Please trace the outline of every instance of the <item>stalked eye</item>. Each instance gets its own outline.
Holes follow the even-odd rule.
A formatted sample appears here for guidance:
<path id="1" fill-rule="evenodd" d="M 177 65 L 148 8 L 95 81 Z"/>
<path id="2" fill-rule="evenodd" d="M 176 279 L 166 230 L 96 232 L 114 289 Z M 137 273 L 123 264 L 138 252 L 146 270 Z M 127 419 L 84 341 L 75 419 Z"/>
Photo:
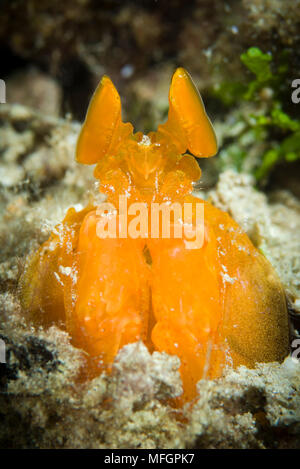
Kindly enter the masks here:
<path id="1" fill-rule="evenodd" d="M 88 164 L 96 164 L 105 154 L 109 153 L 113 154 L 121 141 L 133 133 L 133 126 L 129 123 L 123 123 L 121 117 L 121 99 L 115 87 L 112 82 L 107 76 L 104 75 L 92 98 L 87 113 L 86 118 L 81 130 L 78 141 L 76 151 L 76 160 L 81 163 Z"/>
<path id="2" fill-rule="evenodd" d="M 217 141 L 213 127 L 206 113 L 202 99 L 188 72 L 182 68 L 178 68 L 174 74 L 172 80 L 169 93 L 169 108 L 168 119 L 166 123 L 159 126 L 158 132 L 163 133 L 168 135 L 178 143 L 181 148 L 181 152 L 188 150 L 196 157 L 210 157 L 215 155 L 217 151 Z"/>

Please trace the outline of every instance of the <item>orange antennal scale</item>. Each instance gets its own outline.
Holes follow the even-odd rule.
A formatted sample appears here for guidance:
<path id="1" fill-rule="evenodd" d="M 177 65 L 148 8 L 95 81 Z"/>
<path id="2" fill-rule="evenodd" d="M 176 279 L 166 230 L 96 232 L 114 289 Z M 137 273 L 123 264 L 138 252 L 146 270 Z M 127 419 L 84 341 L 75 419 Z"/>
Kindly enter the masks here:
<path id="1" fill-rule="evenodd" d="M 170 135 L 172 139 L 176 139 L 181 147 L 182 152 L 189 150 L 195 157 L 209 157 L 214 156 L 217 152 L 217 142 L 215 133 L 212 125 L 206 113 L 204 105 L 201 97 L 189 74 L 184 68 L 180 67 L 175 72 L 172 78 L 169 94 L 169 108 L 168 119 L 166 123 L 159 126 L 158 132 L 166 133 Z"/>
<path id="2" fill-rule="evenodd" d="M 85 121 L 83 125 L 78 139 L 76 151 L 76 159 L 79 163 L 88 164 L 96 164 L 106 153 L 113 153 L 123 138 L 133 133 L 133 126 L 129 123 L 123 123 L 121 117 L 121 99 L 115 87 L 109 77 L 104 75 L 92 98 L 88 109 Z"/>

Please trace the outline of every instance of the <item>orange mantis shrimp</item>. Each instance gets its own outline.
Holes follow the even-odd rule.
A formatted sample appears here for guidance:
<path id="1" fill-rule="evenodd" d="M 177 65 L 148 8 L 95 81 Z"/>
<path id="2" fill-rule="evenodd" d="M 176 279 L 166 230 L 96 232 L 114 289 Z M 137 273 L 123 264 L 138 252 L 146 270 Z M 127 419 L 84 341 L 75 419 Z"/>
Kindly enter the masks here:
<path id="1" fill-rule="evenodd" d="M 183 401 L 190 401 L 196 394 L 196 383 L 202 378 L 218 378 L 226 366 L 246 365 L 253 368 L 256 362 L 282 361 L 288 353 L 288 319 L 284 292 L 275 271 L 263 255 L 259 253 L 237 223 L 226 213 L 192 194 L 193 183 L 201 177 L 201 171 L 195 158 L 208 158 L 217 153 L 216 137 L 200 96 L 189 75 L 183 68 L 178 68 L 173 76 L 169 93 L 169 111 L 167 121 L 154 132 L 144 135 L 140 132 L 134 133 L 131 123 L 123 123 L 121 116 L 121 100 L 115 87 L 107 76 L 103 77 L 92 99 L 77 143 L 76 158 L 79 163 L 95 165 L 94 175 L 100 182 L 100 190 L 107 198 L 106 212 L 91 204 L 78 213 L 72 207 L 50 237 L 30 259 L 21 281 L 21 300 L 23 308 L 34 320 L 47 325 L 53 322 L 63 322 L 75 346 L 84 349 L 89 355 L 89 368 L 92 376 L 109 370 L 117 353 L 124 345 L 142 340 L 149 349 L 178 356 L 181 361 L 180 371 L 183 384 Z M 198 207 L 203 216 L 201 245 L 191 248 L 183 236 L 165 236 L 160 224 L 153 237 L 132 207 L 142 202 L 149 220 L 154 219 L 153 207 L 169 206 L 171 232 L 179 225 L 195 227 Z M 173 204 L 180 207 L 187 203 L 191 209 L 188 224 L 181 215 L 174 217 Z M 115 236 L 99 235 L 99 223 L 104 221 L 118 229 Z M 137 235 L 131 237 L 121 226 L 120 220 L 125 217 L 135 225 Z M 127 210 L 118 206 L 120 196 L 126 203 Z M 161 221 L 165 214 L 158 212 Z M 139 233 L 137 226 L 144 225 Z"/>

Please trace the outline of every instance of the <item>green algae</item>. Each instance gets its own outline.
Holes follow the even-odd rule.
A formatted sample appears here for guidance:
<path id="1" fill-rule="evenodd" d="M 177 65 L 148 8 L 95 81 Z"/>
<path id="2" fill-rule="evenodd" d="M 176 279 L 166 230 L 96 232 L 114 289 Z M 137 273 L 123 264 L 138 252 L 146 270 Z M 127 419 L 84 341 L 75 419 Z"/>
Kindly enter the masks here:
<path id="1" fill-rule="evenodd" d="M 249 170 L 260 181 L 266 180 L 274 167 L 281 162 L 289 163 L 300 159 L 300 120 L 293 117 L 292 113 L 293 109 L 291 99 L 291 84 L 287 76 L 288 72 L 288 55 L 284 50 L 279 57 L 275 57 L 270 53 L 265 53 L 256 47 L 252 47 L 240 56 L 241 61 L 251 74 L 249 80 L 244 82 L 225 82 L 214 87 L 213 94 L 226 106 L 231 108 L 236 105 L 247 106 L 248 113 L 237 113 L 235 125 L 240 127 L 241 131 L 237 135 L 235 142 L 225 146 L 220 155 L 220 168 L 234 167 L 237 171 Z M 256 158 L 249 161 L 250 146 L 257 146 Z"/>

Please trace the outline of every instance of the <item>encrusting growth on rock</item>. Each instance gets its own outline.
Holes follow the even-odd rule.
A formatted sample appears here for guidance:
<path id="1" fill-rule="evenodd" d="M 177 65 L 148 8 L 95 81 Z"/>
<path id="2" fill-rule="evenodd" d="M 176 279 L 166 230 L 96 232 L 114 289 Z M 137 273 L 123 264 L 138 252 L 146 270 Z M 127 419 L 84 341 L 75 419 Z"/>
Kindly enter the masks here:
<path id="1" fill-rule="evenodd" d="M 199 94 L 187 72 L 180 67 L 173 76 L 169 96 L 170 107 L 167 122 L 148 134 L 134 133 L 131 123 L 122 123 L 120 97 L 110 79 L 104 75 L 91 101 L 77 144 L 77 162 L 85 164 L 96 164 L 94 175 L 100 182 L 100 191 L 107 196 L 106 210 L 102 211 L 93 204 L 78 212 L 73 208 L 69 209 L 62 223 L 57 226 L 50 237 L 31 258 L 21 279 L 21 299 L 23 308 L 34 321 L 46 325 L 56 322 L 63 322 L 75 345 L 89 353 L 89 370 L 91 377 L 109 370 L 120 348 L 129 343 L 143 341 L 150 351 L 154 350 L 178 356 L 181 361 L 180 371 L 183 384 L 182 402 L 190 400 L 196 395 L 196 383 L 202 378 L 215 378 L 220 376 L 226 365 L 254 367 L 256 362 L 282 361 L 288 353 L 288 319 L 284 293 L 278 277 L 269 262 L 255 248 L 248 237 L 229 215 L 210 204 L 192 195 L 193 183 L 201 177 L 201 171 L 194 157 L 212 157 L 217 151 L 216 138 Z M 155 235 L 144 227 L 142 217 L 138 217 L 133 204 L 143 204 L 148 221 L 154 222 L 155 214 L 153 207 L 162 204 L 170 207 L 170 232 L 174 234 L 179 225 L 197 230 L 199 213 L 204 213 L 202 244 L 192 248 L 184 237 L 166 236 L 160 223 Z M 190 219 L 177 215 L 173 204 L 182 207 L 187 203 L 191 208 Z M 103 227 L 103 220 L 107 226 L 114 227 L 116 236 L 99 236 L 99 224 Z M 129 236 L 130 222 L 140 226 L 140 236 Z M 125 232 L 121 221 L 125 218 L 127 223 Z M 119 204 L 120 196 L 125 204 L 126 209 Z"/>

